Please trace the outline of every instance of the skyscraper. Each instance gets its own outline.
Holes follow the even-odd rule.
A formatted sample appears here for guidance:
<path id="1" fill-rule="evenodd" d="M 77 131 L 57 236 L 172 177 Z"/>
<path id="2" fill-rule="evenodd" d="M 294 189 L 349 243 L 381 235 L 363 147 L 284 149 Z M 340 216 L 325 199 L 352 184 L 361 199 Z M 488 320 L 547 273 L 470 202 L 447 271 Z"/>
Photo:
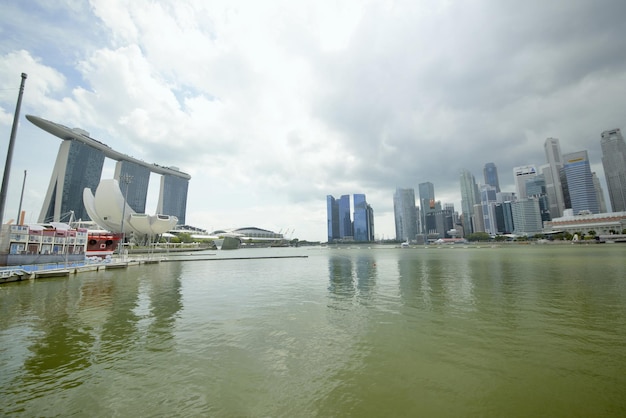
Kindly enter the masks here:
<path id="1" fill-rule="evenodd" d="M 327 195 L 327 242 L 332 243 L 335 239 L 339 239 L 339 207 L 338 203 L 335 198 L 331 195 Z"/>
<path id="2" fill-rule="evenodd" d="M 150 176 L 150 170 L 145 166 L 128 161 L 123 160 L 117 162 L 115 167 L 114 178 L 119 179 L 120 187 L 124 195 L 127 196 L 127 204 L 137 213 L 145 213 L 148 187 Z M 126 194 L 126 187 L 128 187 L 128 191 Z M 129 181 L 124 181 L 125 178 Z"/>
<path id="3" fill-rule="evenodd" d="M 514 167 L 513 171 L 516 187 L 517 199 L 523 199 L 527 197 L 526 188 L 526 180 L 537 175 L 537 169 L 531 165 L 526 166 Z"/>
<path id="4" fill-rule="evenodd" d="M 339 200 L 338 204 L 339 210 L 339 239 L 353 239 L 353 228 L 350 207 L 350 195 L 342 195 Z"/>
<path id="5" fill-rule="evenodd" d="M 539 204 L 541 219 L 543 221 L 549 221 L 552 219 L 550 210 L 550 206 L 546 191 L 546 186 L 545 177 L 542 173 L 526 180 L 526 192 L 528 197 L 537 199 Z"/>
<path id="6" fill-rule="evenodd" d="M 587 212 L 595 213 L 599 213 L 599 207 L 587 153 L 587 151 L 580 151 L 563 155 L 564 165 L 564 170 L 567 181 L 572 208 L 574 215 Z"/>
<path id="7" fill-rule="evenodd" d="M 474 205 L 479 204 L 480 202 L 478 188 L 473 175 L 468 170 L 462 169 L 460 175 L 461 203 L 462 207 L 463 225 L 465 235 L 475 232 L 472 219 L 474 214 Z"/>
<path id="8" fill-rule="evenodd" d="M 599 179 L 595 172 L 592 172 L 592 176 L 597 199 L 598 200 L 599 210 L 600 213 L 604 213 L 608 212 L 604 196 L 604 193 Z"/>
<path id="9" fill-rule="evenodd" d="M 619 128 L 602 132 L 601 136 L 602 162 L 605 174 L 612 211 L 615 212 L 626 211 L 626 144 Z"/>
<path id="10" fill-rule="evenodd" d="M 394 194 L 394 212 L 395 224 L 396 240 L 400 241 L 415 240 L 417 233 L 417 215 L 415 201 L 415 194 L 414 189 L 410 188 L 405 189 L 401 188 L 397 188 Z"/>
<path id="11" fill-rule="evenodd" d="M 187 179 L 172 175 L 163 175 L 161 178 L 161 184 L 157 212 L 161 214 L 165 214 L 177 216 L 179 220 L 179 224 L 185 224 L 185 219 L 187 198 L 188 186 L 189 183 Z"/>
<path id="12" fill-rule="evenodd" d="M 69 221 L 69 212 L 74 211 L 74 220 L 91 220 L 83 204 L 83 189 L 90 188 L 94 193 L 99 183 L 105 158 L 104 152 L 77 140 L 66 140 L 61 143 L 49 185 L 39 218 L 39 222 L 62 221 Z"/>
<path id="13" fill-rule="evenodd" d="M 496 192 L 500 192 L 499 180 L 498 177 L 497 168 L 494 163 L 490 162 L 485 164 L 483 171 L 485 184 L 489 185 L 495 188 Z"/>
<path id="14" fill-rule="evenodd" d="M 495 235 L 498 232 L 496 219 L 495 206 L 497 202 L 497 195 L 496 188 L 488 183 L 480 186 L 481 213 L 482 219 L 482 223 L 485 232 Z"/>
<path id="15" fill-rule="evenodd" d="M 332 242 L 335 240 L 353 240 L 353 232 L 351 215 L 350 210 L 350 199 L 349 195 L 342 195 L 339 199 L 335 199 L 332 195 L 327 195 L 327 211 L 328 233 L 328 242 Z"/>
<path id="16" fill-rule="evenodd" d="M 531 197 L 514 202 L 511 205 L 514 229 L 514 234 L 525 235 L 541 232 L 542 228 L 542 222 L 540 212 L 539 202 L 537 198 Z"/>
<path id="17" fill-rule="evenodd" d="M 561 172 L 563 167 L 563 163 L 559 140 L 556 138 L 547 138 L 544 144 L 547 166 L 542 166 L 542 173 L 545 179 L 546 191 L 552 217 L 558 217 L 562 216 L 563 212 L 566 207 L 564 193 L 564 186 L 561 181 Z"/>
<path id="18" fill-rule="evenodd" d="M 421 233 L 426 235 L 428 231 L 426 227 L 426 217 L 430 212 L 435 210 L 435 198 L 434 187 L 433 183 L 429 182 L 419 183 L 418 187 L 420 203 L 420 219 Z"/>
<path id="19" fill-rule="evenodd" d="M 366 242 L 370 240 L 372 225 L 370 225 L 371 219 L 371 207 L 367 204 L 365 194 L 353 194 L 354 212 L 354 224 L 353 228 L 354 232 L 354 240 L 360 242 Z"/>

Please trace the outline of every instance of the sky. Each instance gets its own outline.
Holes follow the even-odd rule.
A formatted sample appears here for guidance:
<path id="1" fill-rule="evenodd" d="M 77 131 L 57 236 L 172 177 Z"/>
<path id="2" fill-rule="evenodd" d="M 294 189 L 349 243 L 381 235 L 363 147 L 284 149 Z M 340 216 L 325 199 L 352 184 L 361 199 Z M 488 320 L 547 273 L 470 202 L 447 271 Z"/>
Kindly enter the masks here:
<path id="1" fill-rule="evenodd" d="M 71 127 L 78 127 L 116 150 L 151 163 L 176 167 L 191 175 L 185 223 L 208 230 L 252 226 L 287 233 L 287 237 L 323 241 L 327 238 L 326 195 L 364 193 L 374 212 L 376 238 L 394 238 L 393 195 L 396 188 L 416 188 L 423 182 L 433 182 L 436 199 L 461 211 L 459 172 L 467 168 L 482 184 L 484 163 L 495 162 L 503 191 L 514 191 L 513 166 L 546 164 L 543 145 L 547 137 L 559 138 L 563 153 L 587 150 L 593 169 L 604 184 L 599 134 L 614 127 L 626 130 L 626 3 L 622 0 L 485 1 L 407 0 L 312 1 L 164 0 L 3 0 L 0 26 L 0 159 L 6 158 L 21 76 L 27 74 L 13 157 L 4 220 L 17 218 L 22 187 L 26 177 L 22 207 L 28 222 L 37 222 L 61 140 L 27 122 L 24 115 L 31 114 Z M 159 181 L 152 176 L 147 213 L 155 213 Z M 103 178 L 113 178 L 113 163 L 106 162 Z"/>

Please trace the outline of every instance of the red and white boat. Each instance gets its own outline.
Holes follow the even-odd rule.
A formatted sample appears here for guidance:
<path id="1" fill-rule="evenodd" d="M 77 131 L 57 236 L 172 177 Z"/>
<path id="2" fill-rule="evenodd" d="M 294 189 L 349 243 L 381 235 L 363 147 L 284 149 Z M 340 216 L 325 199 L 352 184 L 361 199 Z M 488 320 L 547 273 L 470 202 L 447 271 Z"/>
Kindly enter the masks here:
<path id="1" fill-rule="evenodd" d="M 87 257 L 97 256 L 100 257 L 105 257 L 114 253 L 123 237 L 122 233 L 114 233 L 103 230 L 88 230 L 88 236 L 86 252 Z"/>

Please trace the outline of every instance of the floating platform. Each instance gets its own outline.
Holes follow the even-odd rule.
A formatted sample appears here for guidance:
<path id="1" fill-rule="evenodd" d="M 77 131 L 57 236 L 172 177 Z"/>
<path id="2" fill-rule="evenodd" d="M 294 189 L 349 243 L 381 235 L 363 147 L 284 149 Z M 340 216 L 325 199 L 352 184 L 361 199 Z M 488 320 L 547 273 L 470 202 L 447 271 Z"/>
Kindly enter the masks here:
<path id="1" fill-rule="evenodd" d="M 35 271 L 32 274 L 32 275 L 34 279 L 46 278 L 63 277 L 68 277 L 70 273 L 70 269 L 49 269 L 51 270 L 47 270 Z"/>
<path id="2" fill-rule="evenodd" d="M 105 266 L 105 270 L 114 269 L 124 269 L 128 267 L 128 262 L 120 262 L 118 263 L 114 263 L 106 264 Z"/>

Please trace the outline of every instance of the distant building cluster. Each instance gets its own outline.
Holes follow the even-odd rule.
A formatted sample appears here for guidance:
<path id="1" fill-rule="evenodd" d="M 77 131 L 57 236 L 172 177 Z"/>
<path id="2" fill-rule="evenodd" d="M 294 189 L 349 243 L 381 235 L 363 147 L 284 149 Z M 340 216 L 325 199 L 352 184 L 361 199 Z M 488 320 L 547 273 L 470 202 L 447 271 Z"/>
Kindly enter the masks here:
<path id="1" fill-rule="evenodd" d="M 553 231 L 566 231 L 581 225 L 588 227 L 595 224 L 602 233 L 619 233 L 620 222 L 625 216 L 597 216 L 607 212 L 603 191 L 596 173 L 591 171 L 587 150 L 562 154 L 558 138 L 547 138 L 544 144 L 546 163 L 538 167 L 532 164 L 513 168 L 515 191 L 500 191 L 497 166 L 492 162 L 485 164 L 483 172 L 484 183 L 479 185 L 472 173 L 465 169 L 460 171 L 461 215 L 454 211 L 453 204 L 442 204 L 435 200 L 434 185 L 429 182 L 419 184 L 419 206 L 413 188 L 398 188 L 393 196 L 394 207 L 396 239 L 400 241 L 422 242 L 444 238 L 455 238 L 478 232 L 485 232 L 491 235 L 529 235 L 545 232 L 547 227 Z M 619 128 L 601 133 L 602 160 L 612 211 L 620 213 L 626 211 L 626 144 Z M 584 223 L 576 222 L 575 217 L 584 217 Z"/>
<path id="2" fill-rule="evenodd" d="M 367 203 L 365 194 L 354 194 L 351 207 L 350 195 L 342 195 L 338 200 L 329 194 L 327 198 L 328 241 L 329 242 L 367 242 L 374 241 L 374 219 L 372 207 Z"/>

